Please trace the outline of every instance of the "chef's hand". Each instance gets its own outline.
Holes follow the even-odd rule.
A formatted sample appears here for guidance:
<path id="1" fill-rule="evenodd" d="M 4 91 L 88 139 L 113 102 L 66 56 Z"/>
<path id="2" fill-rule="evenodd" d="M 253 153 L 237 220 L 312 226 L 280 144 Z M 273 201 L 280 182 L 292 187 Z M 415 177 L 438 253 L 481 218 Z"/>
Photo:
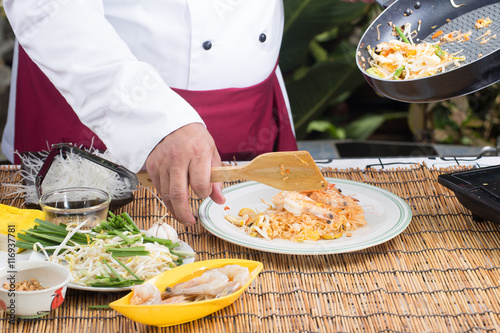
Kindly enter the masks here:
<path id="1" fill-rule="evenodd" d="M 222 204 L 226 201 L 221 190 L 223 186 L 219 183 L 210 184 L 211 166 L 221 166 L 221 161 L 213 139 L 203 124 L 193 123 L 180 128 L 168 135 L 155 147 L 146 160 L 146 168 L 148 174 L 169 210 L 177 220 L 186 226 L 193 226 L 196 221 L 190 209 L 189 202 L 189 184 L 198 197 L 205 198 L 209 196 L 218 204 Z"/>

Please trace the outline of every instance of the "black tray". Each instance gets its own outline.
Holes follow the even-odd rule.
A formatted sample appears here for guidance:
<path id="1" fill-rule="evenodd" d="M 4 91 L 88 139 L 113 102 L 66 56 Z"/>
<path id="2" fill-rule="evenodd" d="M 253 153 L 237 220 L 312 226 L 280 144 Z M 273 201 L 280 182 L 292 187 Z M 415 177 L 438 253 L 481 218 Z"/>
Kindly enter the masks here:
<path id="1" fill-rule="evenodd" d="M 465 171 L 462 171 L 438 176 L 438 182 L 442 185 L 452 190 L 456 195 L 461 204 L 472 212 L 475 221 L 481 221 L 488 220 L 496 223 L 500 223 L 500 166 L 492 166 Z"/>

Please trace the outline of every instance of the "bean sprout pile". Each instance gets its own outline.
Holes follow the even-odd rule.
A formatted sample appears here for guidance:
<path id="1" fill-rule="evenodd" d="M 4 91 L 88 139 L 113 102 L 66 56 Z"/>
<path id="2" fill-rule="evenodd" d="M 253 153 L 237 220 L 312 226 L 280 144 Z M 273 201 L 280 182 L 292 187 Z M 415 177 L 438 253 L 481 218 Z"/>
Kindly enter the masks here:
<path id="1" fill-rule="evenodd" d="M 184 251 L 178 248 L 181 244 L 177 237 L 173 239 L 157 238 L 148 231 L 141 231 L 127 213 L 116 215 L 110 212 L 110 217 L 88 232 L 79 231 L 88 221 L 77 224 L 57 225 L 39 219 L 35 219 L 35 226 L 18 234 L 19 239 L 16 243 L 17 247 L 42 252 L 47 260 L 67 267 L 72 273 L 72 283 L 83 286 L 121 288 L 139 284 L 167 270 L 174 268 L 183 263 L 183 259 L 196 256 L 193 251 Z"/>
<path id="2" fill-rule="evenodd" d="M 108 239 L 98 239 L 93 241 L 87 245 L 65 246 L 61 254 L 49 256 L 48 260 L 62 265 L 66 267 L 71 271 L 74 283 L 83 286 L 98 286 L 99 282 L 108 281 L 109 278 L 114 278 L 116 273 L 124 279 L 129 280 L 137 279 L 145 281 L 165 271 L 177 266 L 176 262 L 179 258 L 171 253 L 167 247 L 162 245 L 150 243 L 144 243 L 142 237 L 138 236 L 135 243 L 129 245 L 130 248 L 135 248 L 143 245 L 145 250 L 150 253 L 147 255 L 124 257 L 115 257 L 112 252 L 107 251 L 108 248 L 119 246 L 121 240 L 120 236 Z"/>

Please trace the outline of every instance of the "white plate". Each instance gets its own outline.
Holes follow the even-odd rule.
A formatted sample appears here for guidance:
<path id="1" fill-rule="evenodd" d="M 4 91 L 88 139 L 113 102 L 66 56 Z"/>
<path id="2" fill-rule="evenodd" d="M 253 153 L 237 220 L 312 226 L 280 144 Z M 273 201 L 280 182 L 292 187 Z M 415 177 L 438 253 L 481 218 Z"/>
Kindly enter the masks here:
<path id="1" fill-rule="evenodd" d="M 357 198 L 365 213 L 367 225 L 353 232 L 351 237 L 344 236 L 338 239 L 300 242 L 294 242 L 280 239 L 268 240 L 251 236 L 225 219 L 224 216 L 229 215 L 237 216 L 238 211 L 242 208 L 250 208 L 256 211 L 264 211 L 267 207 L 260 199 L 270 202 L 272 197 L 280 191 L 265 185 L 251 181 L 230 186 L 224 189 L 223 192 L 227 200 L 224 205 L 217 205 L 210 199 L 205 199 L 200 206 L 199 215 L 202 224 L 214 235 L 229 242 L 245 247 L 267 252 L 287 254 L 306 255 L 317 255 L 352 252 L 374 246 L 385 242 L 395 237 L 407 227 L 411 220 L 412 214 L 409 205 L 402 199 L 389 191 L 370 185 L 358 182 L 340 179 L 326 178 L 345 194 Z"/>
<path id="2" fill-rule="evenodd" d="M 87 291 L 102 292 L 113 292 L 126 291 L 131 289 L 131 287 L 116 288 L 98 287 L 83 286 L 70 281 L 68 284 L 68 288 Z M 35 252 L 31 250 L 26 250 L 18 254 L 16 259 L 20 261 L 27 260 L 45 260 L 45 257 L 39 252 Z M 182 241 L 179 241 L 180 245 L 175 249 L 181 251 L 190 251 L 194 252 L 192 248 L 186 243 Z M 184 259 L 182 265 L 192 263 L 195 261 L 195 257 Z"/>

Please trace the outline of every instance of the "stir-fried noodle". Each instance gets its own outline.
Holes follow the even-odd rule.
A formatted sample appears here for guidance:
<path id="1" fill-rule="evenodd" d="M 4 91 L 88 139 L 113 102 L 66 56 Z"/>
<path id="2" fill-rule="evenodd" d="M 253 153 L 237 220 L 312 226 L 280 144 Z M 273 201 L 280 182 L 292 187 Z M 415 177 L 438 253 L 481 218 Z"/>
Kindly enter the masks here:
<path id="1" fill-rule="evenodd" d="M 355 198 L 343 194 L 332 184 L 328 189 L 316 191 L 294 192 L 282 191 L 273 197 L 272 202 L 264 212 L 256 212 L 248 208 L 241 209 L 237 216 L 227 215 L 226 219 L 252 236 L 271 240 L 276 238 L 299 242 L 304 241 L 316 241 L 322 239 L 337 239 L 343 235 L 351 237 L 351 232 L 366 224 L 363 209 Z"/>

